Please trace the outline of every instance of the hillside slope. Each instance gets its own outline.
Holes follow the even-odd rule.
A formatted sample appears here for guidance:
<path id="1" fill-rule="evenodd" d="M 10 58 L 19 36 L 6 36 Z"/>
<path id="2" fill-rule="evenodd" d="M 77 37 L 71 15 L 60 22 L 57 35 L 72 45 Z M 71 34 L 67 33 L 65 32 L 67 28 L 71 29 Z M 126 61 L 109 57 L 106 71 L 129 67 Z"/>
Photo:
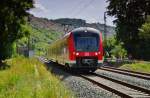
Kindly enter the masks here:
<path id="1" fill-rule="evenodd" d="M 51 30 L 59 32 L 65 32 L 63 30 L 63 26 L 60 24 L 49 20 L 45 18 L 41 18 L 35 17 L 32 15 L 30 15 L 29 20 L 29 21 L 32 26 L 33 27 L 43 29 Z"/>
<path id="2" fill-rule="evenodd" d="M 39 55 L 43 55 L 45 54 L 47 49 L 52 42 L 63 36 L 64 32 L 63 34 L 63 26 L 62 28 L 61 24 L 54 23 L 46 19 L 42 18 L 38 18 L 31 15 L 29 18 L 28 28 L 30 32 L 30 36 L 29 37 L 25 37 L 20 40 L 17 43 L 17 47 L 20 49 L 17 49 L 19 54 L 22 54 L 26 56 L 28 55 L 28 48 L 29 46 L 30 50 L 34 50 L 35 52 L 35 54 Z"/>
<path id="3" fill-rule="evenodd" d="M 90 27 L 100 30 L 103 34 L 104 32 L 104 24 L 98 23 L 88 23 L 84 20 L 80 19 L 76 19 L 72 18 L 74 19 L 66 18 L 59 18 L 61 19 L 52 20 L 50 21 L 57 23 L 65 25 L 66 23 L 66 25 L 70 25 L 70 29 L 68 30 L 74 29 L 72 28 L 83 27 Z M 111 26 L 106 26 L 107 33 L 107 37 L 110 37 L 115 34 L 115 27 Z"/>
<path id="4" fill-rule="evenodd" d="M 30 33 L 30 37 L 28 38 L 23 38 L 22 40 L 18 41 L 18 47 L 28 47 L 28 45 L 30 49 L 35 51 L 36 54 L 41 55 L 45 54 L 47 49 L 52 42 L 58 39 L 64 35 L 64 30 L 66 27 L 66 25 L 70 25 L 68 27 L 68 31 L 69 31 L 75 28 L 80 27 L 87 27 L 85 26 L 92 27 L 98 29 L 103 33 L 104 29 L 104 25 L 99 23 L 86 23 L 86 21 L 81 19 L 68 19 L 68 18 L 53 20 L 49 20 L 45 18 L 39 18 L 32 15 L 30 15 L 29 20 L 29 28 L 31 28 Z M 114 28 L 115 27 L 107 26 L 107 31 L 108 31 L 107 35 L 110 36 L 111 36 L 115 33 Z"/>

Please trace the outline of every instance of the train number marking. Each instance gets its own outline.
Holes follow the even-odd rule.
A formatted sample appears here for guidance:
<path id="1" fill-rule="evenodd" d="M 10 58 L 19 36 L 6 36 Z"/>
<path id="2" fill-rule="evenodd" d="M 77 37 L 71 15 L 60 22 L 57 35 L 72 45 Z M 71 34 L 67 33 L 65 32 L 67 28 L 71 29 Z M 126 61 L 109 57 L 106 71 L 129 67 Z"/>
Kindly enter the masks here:
<path id="1" fill-rule="evenodd" d="M 85 56 L 89 56 L 89 53 L 87 52 L 86 51 Z"/>

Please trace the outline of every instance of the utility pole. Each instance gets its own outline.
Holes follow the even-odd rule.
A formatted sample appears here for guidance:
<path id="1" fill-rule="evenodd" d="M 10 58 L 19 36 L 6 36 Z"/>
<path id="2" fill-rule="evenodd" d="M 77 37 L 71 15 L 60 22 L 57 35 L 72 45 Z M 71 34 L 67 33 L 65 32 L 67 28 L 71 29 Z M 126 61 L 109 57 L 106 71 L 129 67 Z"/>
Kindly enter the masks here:
<path id="1" fill-rule="evenodd" d="M 107 12 L 104 12 L 104 43 L 105 47 L 107 44 L 107 35 L 106 22 L 106 16 Z M 105 50 L 104 48 L 105 54 L 106 55 L 107 51 L 106 47 Z M 106 61 L 106 56 L 105 58 Z"/>
<path id="2" fill-rule="evenodd" d="M 106 21 L 106 13 L 108 12 L 104 12 L 104 39 L 106 42 L 107 38 L 107 34 Z"/>

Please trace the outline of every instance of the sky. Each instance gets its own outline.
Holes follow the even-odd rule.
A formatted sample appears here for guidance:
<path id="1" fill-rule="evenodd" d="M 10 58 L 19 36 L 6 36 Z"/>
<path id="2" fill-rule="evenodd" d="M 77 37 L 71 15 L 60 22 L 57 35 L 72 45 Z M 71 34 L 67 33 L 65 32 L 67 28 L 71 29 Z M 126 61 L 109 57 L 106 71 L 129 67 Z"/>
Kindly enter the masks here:
<path id="1" fill-rule="evenodd" d="M 108 3 L 106 3 L 106 0 L 34 0 L 35 2 L 34 6 L 36 7 L 32 9 L 29 12 L 35 16 L 37 17 L 41 17 L 50 19 L 67 18 L 74 18 L 83 19 L 87 21 L 89 23 L 99 22 L 100 23 L 104 23 L 104 13 L 107 9 L 106 8 L 108 5 Z M 114 25 L 112 21 L 115 19 L 113 17 L 107 16 L 107 25 L 115 26 Z"/>

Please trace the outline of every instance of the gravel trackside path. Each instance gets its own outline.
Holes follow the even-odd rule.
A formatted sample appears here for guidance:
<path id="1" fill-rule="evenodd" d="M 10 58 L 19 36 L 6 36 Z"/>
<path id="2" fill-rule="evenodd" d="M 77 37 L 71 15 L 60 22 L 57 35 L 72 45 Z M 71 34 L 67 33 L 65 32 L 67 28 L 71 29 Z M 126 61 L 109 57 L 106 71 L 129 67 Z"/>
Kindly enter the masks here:
<path id="1" fill-rule="evenodd" d="M 49 70 L 54 74 L 60 78 L 67 88 L 69 88 L 73 93 L 74 91 L 75 96 L 78 98 L 121 98 L 115 94 L 104 89 L 99 87 L 96 85 L 78 76 L 74 75 L 72 75 L 62 70 L 55 66 L 54 65 L 56 64 L 53 64 L 49 63 L 48 66 L 48 70 Z"/>

